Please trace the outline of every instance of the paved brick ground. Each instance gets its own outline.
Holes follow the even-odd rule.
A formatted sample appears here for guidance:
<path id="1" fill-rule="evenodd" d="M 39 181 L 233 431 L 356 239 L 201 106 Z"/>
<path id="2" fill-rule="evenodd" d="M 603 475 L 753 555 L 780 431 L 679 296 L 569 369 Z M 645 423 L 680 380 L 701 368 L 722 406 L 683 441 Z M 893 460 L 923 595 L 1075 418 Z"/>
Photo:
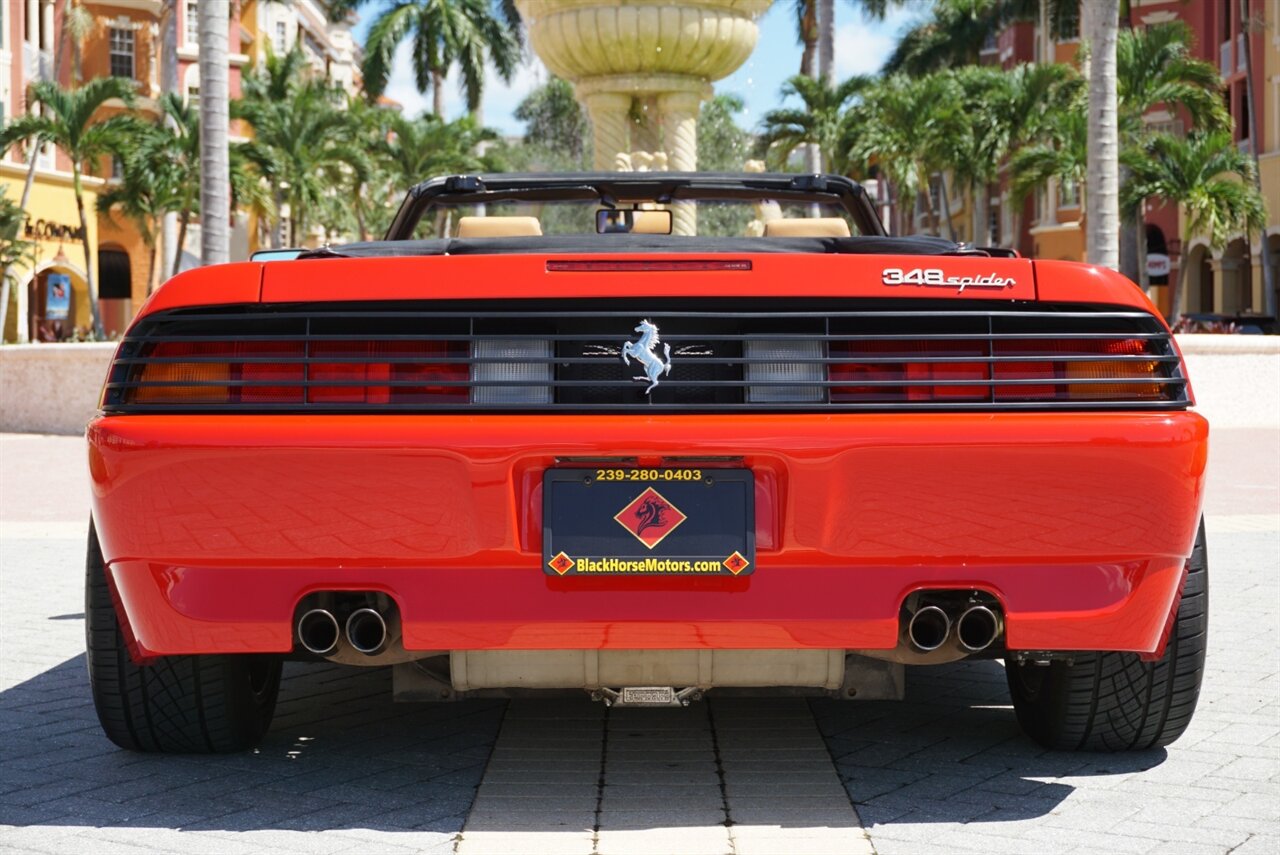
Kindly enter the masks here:
<path id="1" fill-rule="evenodd" d="M 393 705 L 386 674 L 316 666 L 289 666 L 276 722 L 261 750 L 232 757 L 151 757 L 118 751 L 100 735 L 89 698 L 83 661 L 82 570 L 86 504 L 80 439 L 0 435 L 0 851 L 52 853 L 435 852 L 750 853 L 765 852 L 1079 852 L 1280 853 L 1280 447 L 1276 431 L 1235 431 L 1216 434 L 1208 505 L 1212 575 L 1210 660 L 1199 712 L 1187 736 L 1166 750 L 1124 756 L 1041 752 L 1017 733 L 998 662 L 913 672 L 905 704 L 716 700 L 681 711 L 612 711 L 578 701 Z M 511 799 L 529 799 L 532 810 L 517 810 Z"/>

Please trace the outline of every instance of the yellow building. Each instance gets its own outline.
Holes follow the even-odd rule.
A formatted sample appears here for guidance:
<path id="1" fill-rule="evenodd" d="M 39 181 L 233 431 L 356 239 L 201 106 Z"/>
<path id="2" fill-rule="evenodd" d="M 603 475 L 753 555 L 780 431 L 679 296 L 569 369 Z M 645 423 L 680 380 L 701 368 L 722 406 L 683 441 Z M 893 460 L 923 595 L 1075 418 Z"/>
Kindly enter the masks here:
<path id="1" fill-rule="evenodd" d="M 112 163 L 87 164 L 82 182 L 88 221 L 89 254 L 86 259 L 71 181 L 71 164 L 63 153 L 51 147 L 40 153 L 25 214 L 27 237 L 37 243 L 36 263 L 17 270 L 2 341 L 59 340 L 86 335 L 92 324 L 86 274 L 93 267 L 105 333 L 110 337 L 120 335 L 165 271 L 163 245 L 156 250 L 131 219 L 97 209 L 98 193 L 112 181 Z M 90 17 L 89 31 L 73 52 L 64 25 L 63 0 L 0 0 L 0 121 L 26 111 L 25 94 L 31 81 L 52 80 L 69 87 L 77 60 L 81 79 L 118 76 L 136 82 L 138 98 L 134 108 L 145 118 L 156 116 L 161 90 L 161 41 L 166 7 L 175 15 L 178 91 L 193 99 L 199 92 L 197 0 L 85 0 L 79 5 Z M 353 92 L 358 88 L 359 49 L 352 38 L 349 22 L 330 24 L 316 0 L 234 2 L 228 49 L 230 95 L 239 97 L 242 71 L 272 50 L 280 53 L 299 45 L 312 68 Z M 25 151 L 17 146 L 0 154 L 0 192 L 19 202 L 28 171 Z M 232 236 L 232 259 L 243 259 L 253 250 L 253 231 L 247 217 L 239 214 Z M 183 269 L 199 264 L 199 222 L 190 225 L 181 257 Z M 51 315 L 48 295 L 66 287 L 68 282 L 73 299 L 64 319 L 55 298 Z M 106 104 L 101 117 L 125 110 L 123 103 Z"/>

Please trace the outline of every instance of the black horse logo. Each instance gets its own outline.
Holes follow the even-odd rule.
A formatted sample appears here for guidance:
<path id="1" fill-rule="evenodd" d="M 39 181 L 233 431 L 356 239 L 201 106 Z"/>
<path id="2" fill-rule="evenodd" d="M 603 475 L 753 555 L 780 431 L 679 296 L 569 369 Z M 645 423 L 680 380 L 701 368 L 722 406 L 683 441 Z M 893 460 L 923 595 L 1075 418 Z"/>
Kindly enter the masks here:
<path id="1" fill-rule="evenodd" d="M 650 528 L 662 529 L 668 524 L 664 514 L 670 507 L 655 498 L 649 497 L 644 500 L 640 506 L 636 509 L 635 514 L 640 523 L 636 531 L 637 536 Z"/>

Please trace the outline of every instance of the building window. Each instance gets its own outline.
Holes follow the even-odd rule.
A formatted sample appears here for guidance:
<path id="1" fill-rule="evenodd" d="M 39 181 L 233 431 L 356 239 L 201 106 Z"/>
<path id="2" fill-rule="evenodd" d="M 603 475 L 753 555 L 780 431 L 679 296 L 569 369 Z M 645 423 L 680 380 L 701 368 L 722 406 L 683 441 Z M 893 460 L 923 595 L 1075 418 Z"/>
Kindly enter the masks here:
<path id="1" fill-rule="evenodd" d="M 1063 208 L 1067 208 L 1078 207 L 1080 203 L 1079 188 L 1078 184 L 1074 178 L 1064 178 L 1059 185 L 1058 203 L 1058 207 Z"/>
<path id="2" fill-rule="evenodd" d="M 198 1 L 194 0 L 189 0 L 185 4 L 184 10 L 185 32 L 185 40 L 188 45 L 198 45 L 199 39 Z"/>
<path id="3" fill-rule="evenodd" d="M 283 21 L 277 21 L 275 25 L 274 51 L 277 55 L 281 55 L 287 52 L 288 48 L 287 31 L 287 23 Z"/>
<path id="4" fill-rule="evenodd" d="M 110 28 L 109 40 L 110 60 L 110 76 L 133 79 L 135 75 L 135 54 L 134 33 L 132 29 Z"/>
<path id="5" fill-rule="evenodd" d="M 109 177 L 114 180 L 122 180 L 124 177 L 124 166 L 122 158 L 116 154 L 111 157 L 111 164 Z"/>

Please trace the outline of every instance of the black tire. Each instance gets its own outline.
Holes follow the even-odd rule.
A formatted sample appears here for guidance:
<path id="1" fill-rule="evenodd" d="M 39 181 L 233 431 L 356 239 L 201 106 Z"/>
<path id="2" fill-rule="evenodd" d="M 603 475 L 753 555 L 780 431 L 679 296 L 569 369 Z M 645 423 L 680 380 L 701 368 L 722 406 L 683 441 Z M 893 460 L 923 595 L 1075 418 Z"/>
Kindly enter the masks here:
<path id="1" fill-rule="evenodd" d="M 102 553 L 91 521 L 86 562 L 86 638 L 88 670 L 93 699 L 102 728 L 109 739 L 122 748 L 144 752 L 189 753 L 235 752 L 254 747 L 266 733 L 273 715 L 280 683 L 281 660 L 268 656 L 195 655 L 159 657 L 141 666 L 131 661 L 106 579 Z"/>
<path id="2" fill-rule="evenodd" d="M 1190 722 L 1198 699 L 1206 653 L 1208 598 L 1208 576 L 1204 526 L 1202 520 L 1188 567 L 1188 576 L 1172 632 L 1161 660 L 1143 663 L 1135 653 L 1093 652 L 1076 654 L 1071 662 L 1055 661 L 1048 665 L 1006 663 L 1007 676 L 1017 718 L 1022 729 L 1034 740 L 1051 749 L 1098 751 L 1142 750 L 1168 745 L 1181 736 Z"/>

